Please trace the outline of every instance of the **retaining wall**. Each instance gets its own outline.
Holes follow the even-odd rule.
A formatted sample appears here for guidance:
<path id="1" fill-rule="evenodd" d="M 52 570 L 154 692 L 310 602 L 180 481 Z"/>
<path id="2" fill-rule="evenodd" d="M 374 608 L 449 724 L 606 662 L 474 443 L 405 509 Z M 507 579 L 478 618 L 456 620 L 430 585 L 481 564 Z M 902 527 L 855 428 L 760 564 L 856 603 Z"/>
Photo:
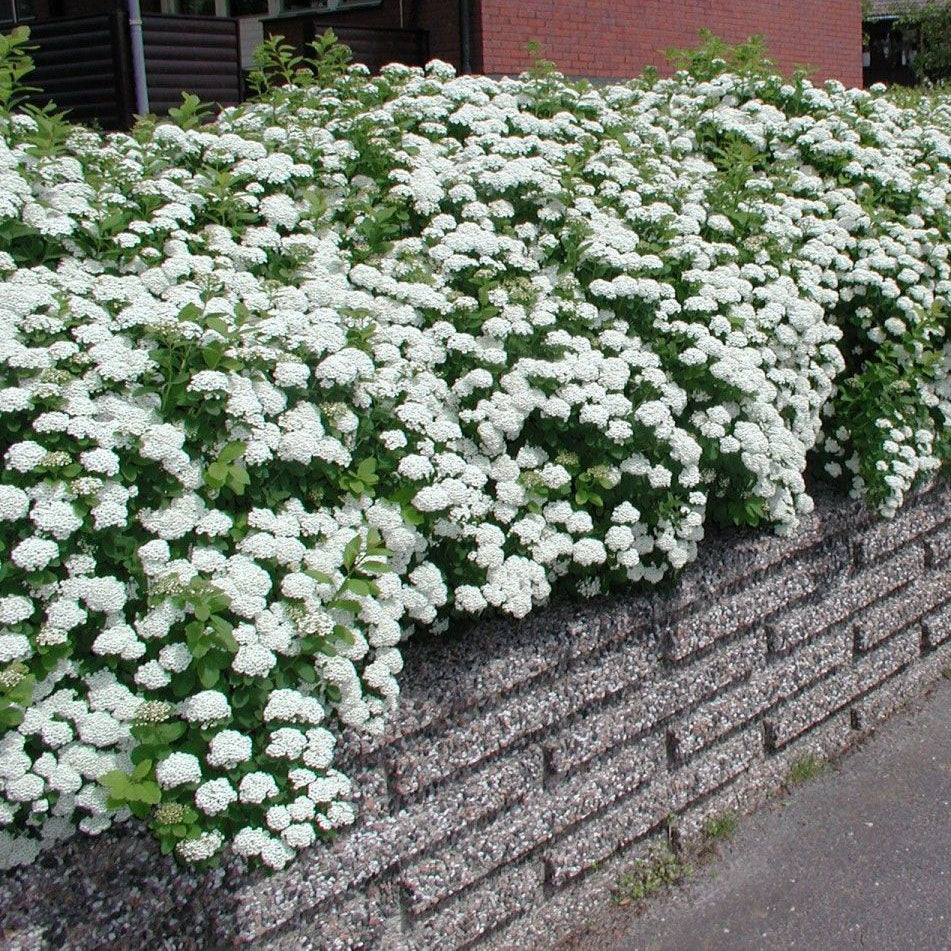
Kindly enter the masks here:
<path id="1" fill-rule="evenodd" d="M 489 625 L 454 642 L 408 644 L 401 709 L 382 741 L 346 740 L 342 767 L 361 783 L 361 812 L 356 826 L 330 846 L 317 845 L 294 866 L 271 877 L 241 874 L 234 867 L 200 875 L 175 870 L 144 837 L 106 836 L 98 843 L 76 840 L 44 870 L 25 869 L 0 888 L 19 935 L 47 937 L 8 944 L 10 948 L 91 947 L 82 935 L 108 927 L 124 948 L 146 939 L 151 947 L 252 947 L 257 951 L 363 947 L 410 951 L 548 947 L 595 902 L 603 902 L 619 873 L 675 818 L 679 836 L 695 834 L 706 818 L 729 809 L 748 810 L 782 782 L 791 764 L 806 753 L 826 757 L 843 749 L 951 665 L 951 492 L 945 483 L 922 493 L 892 521 L 877 520 L 854 503 L 823 497 L 795 537 L 785 540 L 761 532 L 707 539 L 699 559 L 670 593 L 593 600 L 582 606 L 552 606 L 521 622 Z M 96 896 L 67 928 L 64 909 L 79 886 Z"/>
<path id="2" fill-rule="evenodd" d="M 758 533 L 711 540 L 672 594 L 598 600 L 576 609 L 553 607 L 519 623 L 472 633 L 460 644 L 410 647 L 402 708 L 383 744 L 351 747 L 345 756 L 364 789 L 359 827 L 329 849 L 315 849 L 297 867 L 246 888 L 243 936 L 258 948 L 299 948 L 305 935 L 320 949 L 355 940 L 371 947 L 439 949 L 534 946 L 534 937 L 570 918 L 599 890 L 603 901 L 612 878 L 675 813 L 681 834 L 690 834 L 708 816 L 728 808 L 746 808 L 782 781 L 791 763 L 808 751 L 824 757 L 840 750 L 951 663 L 951 491 L 936 486 L 890 522 L 875 519 L 855 504 L 824 499 L 791 540 Z"/>

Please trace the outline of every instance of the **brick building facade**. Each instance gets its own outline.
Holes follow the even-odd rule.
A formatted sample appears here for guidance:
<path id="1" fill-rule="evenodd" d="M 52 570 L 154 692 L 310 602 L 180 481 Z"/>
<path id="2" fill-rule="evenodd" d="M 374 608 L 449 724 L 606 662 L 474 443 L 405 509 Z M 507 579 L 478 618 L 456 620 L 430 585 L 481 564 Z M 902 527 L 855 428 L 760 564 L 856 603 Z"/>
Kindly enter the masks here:
<path id="1" fill-rule="evenodd" d="M 813 68 L 815 79 L 837 78 L 849 86 L 862 85 L 861 1 L 857 0 L 693 0 L 523 0 L 476 0 L 474 69 L 491 74 L 519 72 L 529 64 L 525 42 L 540 41 L 545 58 L 552 59 L 565 74 L 628 79 L 649 64 L 664 68 L 663 48 L 695 46 L 699 29 L 705 28 L 734 44 L 754 34 L 763 34 L 773 59 L 786 72 L 803 63 Z"/>
<path id="2" fill-rule="evenodd" d="M 430 56 L 461 66 L 460 13 L 469 9 L 472 71 L 495 75 L 519 73 L 532 63 L 525 44 L 539 42 L 543 55 L 569 76 L 622 79 L 633 77 L 649 64 L 665 69 L 664 48 L 696 46 L 699 30 L 706 28 L 731 43 L 741 42 L 753 34 L 764 34 L 772 59 L 787 73 L 804 64 L 812 68 L 818 81 L 833 77 L 851 86 L 862 85 L 862 0 L 671 0 L 468 0 L 384 0 L 375 8 L 356 7 L 318 14 L 319 26 L 358 26 L 428 30 Z"/>
<path id="3" fill-rule="evenodd" d="M 469 19 L 470 50 L 469 63 L 473 71 L 494 74 L 518 73 L 531 64 L 526 43 L 539 42 L 543 54 L 567 75 L 622 79 L 637 75 L 649 63 L 664 69 L 663 48 L 695 46 L 699 30 L 705 27 L 732 44 L 762 33 L 777 64 L 787 72 L 804 63 L 813 68 L 816 79 L 837 78 L 849 85 L 862 84 L 862 45 L 861 0 L 666 0 L 398 0 L 141 0 L 142 11 L 153 14 L 201 14 L 238 17 L 242 28 L 242 59 L 248 61 L 251 48 L 261 39 L 261 18 L 310 16 L 318 33 L 329 27 L 359 27 L 383 31 L 418 30 L 428 34 L 428 55 L 463 66 L 461 19 Z M 25 20 L 84 15 L 123 5 L 124 0 L 0 0 L 8 6 L 11 18 Z M 0 8 L 0 22 L 8 19 Z"/>

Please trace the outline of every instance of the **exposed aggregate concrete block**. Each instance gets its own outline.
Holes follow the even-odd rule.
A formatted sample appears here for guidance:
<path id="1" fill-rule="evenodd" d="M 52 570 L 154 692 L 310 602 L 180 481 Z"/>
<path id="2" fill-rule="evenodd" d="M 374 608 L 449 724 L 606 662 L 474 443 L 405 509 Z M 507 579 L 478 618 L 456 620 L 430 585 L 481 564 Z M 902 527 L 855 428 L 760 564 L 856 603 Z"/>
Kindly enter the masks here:
<path id="1" fill-rule="evenodd" d="M 527 799 L 519 811 L 506 813 L 493 822 L 453 842 L 452 848 L 435 859 L 424 859 L 407 868 L 402 879 L 411 897 L 410 910 L 415 913 L 428 909 L 454 892 L 483 877 L 501 864 L 513 861 L 617 799 L 629 794 L 649 778 L 666 769 L 663 737 L 657 735 L 644 740 L 608 758 L 549 791 L 543 791 Z"/>
<path id="2" fill-rule="evenodd" d="M 939 649 L 899 675 L 886 681 L 869 694 L 854 702 L 851 708 L 853 728 L 865 732 L 873 729 L 910 699 L 924 693 L 933 683 L 946 674 L 951 664 L 951 641 L 946 641 Z"/>
<path id="3" fill-rule="evenodd" d="M 925 646 L 929 649 L 934 649 L 951 637 L 951 604 L 948 604 L 924 619 L 922 624 Z"/>
<path id="4" fill-rule="evenodd" d="M 677 760 L 686 760 L 717 739 L 836 668 L 848 662 L 851 656 L 851 642 L 845 630 L 833 630 L 794 654 L 764 668 L 756 670 L 747 682 L 719 695 L 673 726 L 672 732 Z"/>
<path id="5" fill-rule="evenodd" d="M 621 691 L 629 684 L 648 676 L 656 664 L 656 658 L 649 646 L 635 642 L 583 660 L 563 677 L 530 690 L 513 694 L 483 714 L 459 715 L 451 726 L 434 736 L 421 736 L 407 741 L 394 758 L 394 785 L 399 794 L 411 794 L 463 768 L 471 766 L 523 738 L 529 737 L 564 720 L 576 711 Z"/>
<path id="6" fill-rule="evenodd" d="M 542 772 L 541 751 L 536 748 L 514 753 L 461 780 L 437 789 L 425 799 L 377 822 L 363 823 L 328 849 L 305 852 L 294 866 L 270 876 L 255 877 L 236 895 L 237 901 L 257 910 L 253 935 L 276 928 L 305 908 L 342 894 L 352 887 L 358 887 L 403 860 L 407 860 L 518 800 L 529 792 L 541 786 Z"/>
<path id="7" fill-rule="evenodd" d="M 856 540 L 856 552 L 861 566 L 870 565 L 913 540 L 950 520 L 951 514 L 947 501 L 941 493 L 932 493 L 899 512 L 893 519 L 884 521 L 872 527 Z"/>
<path id="8" fill-rule="evenodd" d="M 658 672 L 631 697 L 578 718 L 545 743 L 549 766 L 554 773 L 563 773 L 577 768 L 599 753 L 630 740 L 661 723 L 674 714 L 748 676 L 764 655 L 764 642 L 756 634 L 747 634 L 725 645 L 709 656 L 672 671 L 663 678 Z"/>
<path id="9" fill-rule="evenodd" d="M 371 889 L 365 894 L 348 895 L 344 901 L 311 913 L 311 922 L 293 922 L 294 927 L 254 941 L 254 951 L 347 951 L 359 947 L 379 947 L 385 931 L 393 931 L 399 928 L 400 913 L 395 882 L 386 882 Z"/>
<path id="10" fill-rule="evenodd" d="M 818 633 L 848 618 L 853 614 L 917 577 L 924 570 L 924 548 L 920 545 L 912 545 L 885 562 L 863 571 L 834 587 L 817 603 L 804 605 L 782 613 L 768 625 L 769 650 L 779 654 L 786 653 Z"/>
<path id="11" fill-rule="evenodd" d="M 856 663 L 821 681 L 792 700 L 776 708 L 766 720 L 766 732 L 768 747 L 773 750 L 780 749 L 791 740 L 845 705 L 851 700 L 885 680 L 894 672 L 918 657 L 920 638 L 918 630 L 914 628 L 898 634 L 874 651 L 864 656 Z"/>
<path id="12" fill-rule="evenodd" d="M 796 564 L 778 575 L 770 575 L 711 605 L 701 612 L 675 623 L 668 628 L 668 641 L 667 655 L 670 660 L 680 660 L 760 621 L 782 608 L 801 600 L 817 588 L 816 580 Z"/>
<path id="13" fill-rule="evenodd" d="M 931 572 L 917 579 L 896 593 L 874 605 L 855 620 L 854 626 L 855 648 L 861 652 L 867 651 L 892 634 L 920 620 L 922 616 L 942 605 L 951 598 L 951 582 L 942 572 Z"/>
<path id="14" fill-rule="evenodd" d="M 752 533 L 748 530 L 723 531 L 718 537 L 707 539 L 701 547 L 698 559 L 686 568 L 674 591 L 665 594 L 658 606 L 662 613 L 674 615 L 681 614 L 701 599 L 708 602 L 735 585 L 745 585 L 759 573 L 785 563 L 796 557 L 811 557 L 824 551 L 837 550 L 837 564 L 847 552 L 849 536 L 872 523 L 873 517 L 865 507 L 853 500 L 833 498 L 821 491 L 815 495 L 817 506 L 815 511 L 802 518 L 796 532 L 789 538 L 766 533 Z M 843 526 L 848 526 L 848 532 L 843 534 Z"/>
<path id="15" fill-rule="evenodd" d="M 951 524 L 947 524 L 927 536 L 924 540 L 927 562 L 930 567 L 944 566 L 951 558 Z"/>
<path id="16" fill-rule="evenodd" d="M 467 945 L 486 932 L 516 915 L 524 914 L 543 898 L 544 869 L 540 859 L 531 858 L 511 866 L 480 884 L 418 923 L 413 931 L 410 947 L 419 951 L 447 951 Z"/>
<path id="17" fill-rule="evenodd" d="M 595 869 L 566 881 L 542 904 L 536 906 L 490 937 L 484 944 L 485 951 L 508 951 L 547 946 L 553 934 L 565 934 L 586 913 L 592 902 L 602 902 L 622 874 L 630 870 L 636 860 L 646 853 L 650 846 L 667 842 L 666 828 L 661 834 L 636 840 L 599 862 Z M 847 711 L 833 717 L 793 742 L 780 753 L 754 762 L 752 767 L 740 773 L 719 790 L 700 800 L 698 805 L 677 814 L 675 829 L 689 836 L 698 834 L 706 818 L 731 810 L 748 812 L 761 804 L 782 785 L 793 763 L 806 754 L 824 760 L 844 749 L 855 736 Z"/>
<path id="18" fill-rule="evenodd" d="M 582 873 L 618 850 L 645 835 L 669 815 L 685 807 L 688 803 L 714 789 L 749 767 L 763 755 L 761 732 L 757 725 L 703 753 L 688 765 L 666 777 L 661 777 L 637 793 L 586 822 L 577 829 L 555 843 L 546 853 L 549 880 L 558 887 Z"/>

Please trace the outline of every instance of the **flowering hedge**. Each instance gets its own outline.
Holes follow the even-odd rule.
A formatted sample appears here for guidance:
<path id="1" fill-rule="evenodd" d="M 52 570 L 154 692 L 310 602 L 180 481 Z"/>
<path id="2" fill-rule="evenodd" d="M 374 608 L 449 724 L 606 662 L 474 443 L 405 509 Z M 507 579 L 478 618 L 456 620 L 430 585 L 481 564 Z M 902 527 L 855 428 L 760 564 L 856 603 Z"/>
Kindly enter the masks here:
<path id="1" fill-rule="evenodd" d="M 141 121 L 131 134 L 106 135 L 6 106 L 0 116 L 0 557 L 0 863 L 21 863 L 77 828 L 94 834 L 131 813 L 149 823 L 165 849 L 191 862 L 209 859 L 229 840 L 237 853 L 278 868 L 318 837 L 353 820 L 349 780 L 332 766 L 342 725 L 378 732 L 398 693 L 399 643 L 420 625 L 440 630 L 451 616 L 498 610 L 523 617 L 559 584 L 586 595 L 634 581 L 658 582 L 692 560 L 708 520 L 791 529 L 811 507 L 806 471 L 837 478 L 886 515 L 951 453 L 951 346 L 946 342 L 951 291 L 951 105 L 940 99 L 902 110 L 881 93 L 750 76 L 649 78 L 595 90 L 543 73 L 496 81 L 432 63 L 424 70 L 390 65 L 377 78 L 351 66 L 324 87 L 283 86 L 202 126 L 192 102 L 168 122 Z"/>

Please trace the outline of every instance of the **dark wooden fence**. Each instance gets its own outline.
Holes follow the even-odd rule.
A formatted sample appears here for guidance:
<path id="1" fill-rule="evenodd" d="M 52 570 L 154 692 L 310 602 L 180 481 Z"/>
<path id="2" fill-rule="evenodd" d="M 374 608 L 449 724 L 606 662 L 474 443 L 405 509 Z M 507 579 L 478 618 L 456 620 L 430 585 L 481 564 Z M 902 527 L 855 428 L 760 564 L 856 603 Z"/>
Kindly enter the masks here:
<path id="1" fill-rule="evenodd" d="M 151 110 L 157 114 L 167 114 L 168 109 L 180 103 L 182 90 L 195 94 L 203 101 L 218 103 L 223 106 L 237 104 L 241 99 L 238 23 L 237 19 L 167 15 L 143 15 L 143 29 L 148 91 Z"/>
<path id="2" fill-rule="evenodd" d="M 31 24 L 31 41 L 36 69 L 28 81 L 43 91 L 30 97 L 35 104 L 54 103 L 76 121 L 99 123 L 105 129 L 129 128 L 133 120 L 135 105 L 127 14 L 121 10 L 108 13 L 48 20 Z M 238 19 L 149 14 L 143 16 L 143 37 L 150 111 L 162 116 L 181 101 L 182 90 L 195 94 L 204 101 L 232 106 L 243 98 Z M 370 27 L 335 26 L 338 38 L 353 50 L 354 59 L 375 71 L 392 62 L 423 66 L 429 58 L 429 35 L 427 31 Z M 301 51 L 326 27 L 317 16 L 309 13 L 263 20 L 265 35 L 280 34 Z"/>
<path id="3" fill-rule="evenodd" d="M 384 65 L 395 62 L 418 66 L 424 65 L 429 59 L 429 33 L 425 30 L 367 27 L 341 26 L 332 26 L 338 40 L 352 49 L 354 61 L 367 65 L 374 73 Z M 307 44 L 313 41 L 326 30 L 325 18 L 310 12 L 297 15 L 266 18 L 262 22 L 265 35 L 280 35 L 303 53 Z"/>
<path id="4" fill-rule="evenodd" d="M 134 109 L 133 91 L 129 61 L 127 15 L 116 10 L 112 13 L 59 19 L 31 24 L 30 44 L 37 47 L 31 54 L 36 68 L 27 78 L 29 84 L 42 90 L 30 98 L 39 105 L 52 101 L 59 108 L 69 110 L 70 119 L 83 122 L 98 121 L 103 127 L 113 129 L 128 126 Z"/>
<path id="5" fill-rule="evenodd" d="M 43 91 L 30 97 L 37 105 L 52 101 L 58 108 L 67 109 L 73 121 L 98 122 L 105 130 L 130 127 L 135 109 L 127 14 L 119 11 L 106 14 L 49 20 L 31 25 L 31 44 L 37 47 L 32 54 L 36 68 L 27 81 Z M 203 100 L 229 106 L 240 101 L 241 91 L 237 20 L 224 18 L 154 15 L 143 16 L 143 37 L 150 111 L 165 116 L 170 108 L 180 103 L 182 90 L 194 93 Z"/>

